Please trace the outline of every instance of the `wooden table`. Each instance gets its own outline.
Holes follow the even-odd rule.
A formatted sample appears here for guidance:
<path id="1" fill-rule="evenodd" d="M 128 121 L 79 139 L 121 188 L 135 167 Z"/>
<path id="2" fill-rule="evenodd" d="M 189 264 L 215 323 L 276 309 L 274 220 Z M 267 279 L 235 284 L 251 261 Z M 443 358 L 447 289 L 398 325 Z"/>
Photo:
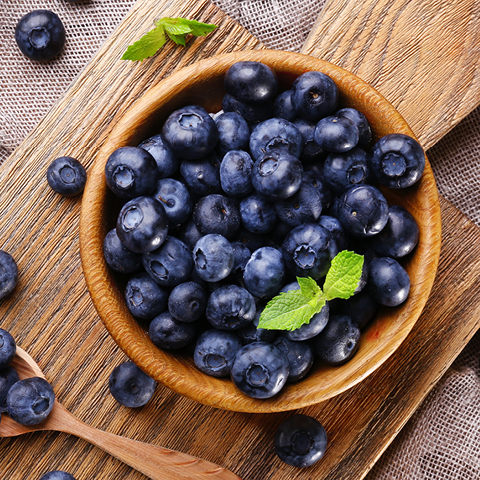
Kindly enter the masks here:
<path id="1" fill-rule="evenodd" d="M 87 167 L 93 163 L 96 152 L 123 111 L 148 88 L 179 67 L 218 52 L 265 47 L 208 1 L 201 0 L 184 5 L 178 1 L 146 0 L 139 2 L 52 110 L 0 169 L 1 198 L 0 247 L 15 255 L 21 272 L 20 282 L 14 294 L 0 304 L 0 326 L 12 332 L 18 343 L 37 360 L 64 405 L 79 418 L 95 427 L 128 437 L 186 452 L 229 468 L 244 479 L 362 479 L 480 325 L 480 307 L 476 296 L 480 286 L 480 230 L 443 198 L 443 245 L 437 281 L 425 310 L 411 334 L 389 361 L 360 385 L 331 400 L 302 410 L 323 422 L 330 438 L 327 453 L 319 464 L 303 471 L 289 467 L 275 457 L 272 440 L 276 427 L 290 413 L 263 415 L 233 413 L 206 407 L 186 399 L 159 385 L 152 401 L 142 409 L 131 410 L 117 404 L 108 392 L 107 381 L 112 368 L 127 359 L 108 335 L 90 301 L 81 269 L 78 245 L 79 198 L 60 198 L 48 188 L 44 175 L 51 159 L 66 154 L 79 158 Z M 433 64 L 421 60 L 437 53 L 432 44 L 451 45 L 451 36 L 466 42 L 475 36 L 476 23 L 467 21 L 474 12 L 475 2 L 454 2 L 441 6 L 439 2 L 386 0 L 361 2 L 335 0 L 327 3 L 322 20 L 317 23 L 303 50 L 352 69 L 375 86 L 397 106 L 426 145 L 431 145 L 480 102 L 477 75 L 471 66 L 477 61 L 473 46 L 457 65 L 458 55 L 440 64 L 441 76 L 425 77 Z M 145 477 L 83 441 L 64 434 L 38 433 L 1 441 L 0 479 L 33 480 L 50 470 L 61 469 L 71 472 L 78 479 L 140 479 Z M 118 60 L 126 46 L 152 27 L 152 19 L 161 16 L 182 16 L 220 25 L 215 33 L 204 39 L 191 40 L 187 49 L 167 45 L 158 57 L 136 64 Z M 409 43 L 417 37 L 429 40 L 416 50 L 397 32 L 399 25 L 408 25 L 413 15 L 416 21 Z M 453 80 L 461 87 L 459 95 L 453 91 L 450 72 L 460 69 L 470 72 Z M 427 98 L 429 78 L 442 93 Z M 397 50 L 401 48 L 410 53 L 399 63 Z M 455 115 L 445 115 L 442 108 L 456 106 Z M 452 17 L 457 20 L 450 29 L 438 27 L 438 21 L 448 26 Z M 412 65 L 424 73 L 419 94 L 419 77 Z M 372 15 L 378 15 L 384 23 L 372 23 Z M 399 97 L 397 79 L 402 79 L 402 93 Z M 440 41 L 428 32 L 444 35 Z"/>

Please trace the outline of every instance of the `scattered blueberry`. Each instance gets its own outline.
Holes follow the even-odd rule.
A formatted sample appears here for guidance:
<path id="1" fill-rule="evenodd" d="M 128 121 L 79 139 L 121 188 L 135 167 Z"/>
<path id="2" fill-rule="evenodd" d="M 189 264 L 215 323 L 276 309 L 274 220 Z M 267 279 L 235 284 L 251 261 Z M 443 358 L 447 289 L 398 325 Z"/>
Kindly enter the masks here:
<path id="1" fill-rule="evenodd" d="M 189 219 L 193 208 L 193 203 L 190 195 L 185 185 L 179 181 L 171 178 L 164 178 L 159 180 L 152 196 L 154 198 L 163 204 L 168 220 L 169 225 L 174 226 L 181 225 Z"/>
<path id="2" fill-rule="evenodd" d="M 252 103 L 243 102 L 228 94 L 223 97 L 222 104 L 222 108 L 224 112 L 233 112 L 242 116 L 247 122 L 249 124 L 253 125 L 268 119 L 268 118 L 272 117 L 273 111 L 273 107 L 270 102 Z"/>
<path id="3" fill-rule="evenodd" d="M 208 234 L 198 240 L 193 250 L 193 256 L 195 269 L 200 278 L 208 282 L 217 282 L 227 277 L 232 271 L 234 263 L 234 258 L 233 249 L 229 241 L 224 237 L 218 234 Z"/>
<path id="4" fill-rule="evenodd" d="M 239 150 L 230 150 L 224 157 L 220 166 L 220 180 L 223 191 L 228 195 L 236 197 L 242 197 L 249 194 L 253 189 L 251 177 L 254 164 L 252 159 L 247 152 Z"/>
<path id="5" fill-rule="evenodd" d="M 142 257 L 140 253 L 133 252 L 125 247 L 118 236 L 116 229 L 113 229 L 108 232 L 104 240 L 103 249 L 104 257 L 109 267 L 118 272 L 123 273 L 133 273 L 139 271 L 142 267 Z"/>
<path id="6" fill-rule="evenodd" d="M 369 290 L 374 299 L 383 305 L 392 307 L 397 306 L 404 302 L 407 298 L 410 290 L 410 280 L 408 274 L 402 266 L 394 259 L 387 257 L 381 257 L 373 260 L 370 264 L 370 272 L 368 280 Z"/>
<path id="7" fill-rule="evenodd" d="M 192 251 L 196 243 L 203 235 L 198 229 L 194 221 L 190 220 L 183 224 L 178 232 L 178 238 L 184 242 Z"/>
<path id="8" fill-rule="evenodd" d="M 348 315 L 354 323 L 356 323 L 360 330 L 363 330 L 377 312 L 378 308 L 378 302 L 373 299 L 367 289 L 365 289 L 346 300 L 339 300 L 334 313 L 341 315 Z"/>
<path id="9" fill-rule="evenodd" d="M 327 229 L 330 233 L 336 244 L 339 252 L 347 249 L 348 243 L 348 238 L 340 223 L 338 219 L 332 216 L 326 215 L 321 215 L 317 223 Z"/>
<path id="10" fill-rule="evenodd" d="M 149 274 L 142 272 L 130 278 L 126 285 L 125 296 L 127 307 L 134 317 L 145 320 L 151 320 L 166 309 L 168 297 L 168 293 L 166 289 L 161 287 Z"/>
<path id="11" fill-rule="evenodd" d="M 148 152 L 156 161 L 159 173 L 159 178 L 167 178 L 172 176 L 178 169 L 180 165 L 180 161 L 165 143 L 161 135 L 160 134 L 149 138 L 138 145 L 138 147 L 142 148 Z"/>
<path id="12" fill-rule="evenodd" d="M 204 289 L 197 283 L 190 281 L 178 285 L 172 290 L 168 299 L 168 309 L 171 315 L 176 319 L 185 322 L 193 322 L 203 316 L 205 312 L 207 303 L 207 295 Z"/>
<path id="13" fill-rule="evenodd" d="M 167 311 L 162 313 L 153 319 L 149 327 L 149 335 L 153 343 L 158 347 L 165 350 L 176 350 L 184 347 L 194 341 L 195 333 L 196 333 L 194 324 L 180 321 L 176 319 Z"/>
<path id="14" fill-rule="evenodd" d="M 155 380 L 150 377 L 145 373 L 130 360 L 117 366 L 110 375 L 109 380 L 109 388 L 110 392 L 117 402 L 126 407 L 135 408 L 143 406 L 151 399 L 155 390 L 156 384 Z"/>
<path id="15" fill-rule="evenodd" d="M 359 138 L 359 132 L 357 126 L 346 117 L 329 116 L 321 119 L 317 124 L 314 135 L 314 141 L 322 148 L 330 152 L 345 152 L 350 150 L 358 144 Z"/>
<path id="16" fill-rule="evenodd" d="M 289 375 L 287 381 L 290 382 L 295 382 L 303 378 L 307 375 L 313 364 L 314 357 L 313 356 L 313 351 L 310 345 L 306 342 L 292 341 L 284 335 L 282 335 L 273 342 L 285 355 L 289 363 Z"/>
<path id="17" fill-rule="evenodd" d="M 66 156 L 60 157 L 52 161 L 47 170 L 47 181 L 49 185 L 55 192 L 64 196 L 73 196 L 83 192 L 87 178 L 85 169 L 77 160 L 71 157 Z"/>
<path id="18" fill-rule="evenodd" d="M 6 400 L 9 389 L 17 382 L 20 380 L 17 371 L 10 366 L 0 368 L 0 412 L 7 412 L 7 407 Z"/>
<path id="19" fill-rule="evenodd" d="M 317 313 L 310 319 L 309 323 L 304 324 L 300 328 L 293 330 L 285 332 L 285 337 L 290 340 L 295 341 L 302 342 L 309 339 L 316 337 L 320 332 L 322 332 L 328 323 L 330 316 L 329 301 L 324 306 L 319 313 Z"/>
<path id="20" fill-rule="evenodd" d="M 353 123 L 357 126 L 359 133 L 359 140 L 357 145 L 364 150 L 369 150 L 372 139 L 372 132 L 369 124 L 367 119 L 362 113 L 355 109 L 351 108 L 344 108 L 334 113 L 338 117 L 344 117 L 349 119 Z"/>
<path id="21" fill-rule="evenodd" d="M 292 99 L 292 90 L 287 90 L 276 97 L 273 102 L 273 112 L 274 116 L 279 118 L 283 118 L 292 122 L 297 116 L 296 112 L 293 107 L 291 97 Z"/>
<path id="22" fill-rule="evenodd" d="M 203 196 L 210 194 L 221 192 L 220 169 L 220 164 L 215 155 L 212 155 L 196 160 L 183 161 L 180 166 L 180 171 L 185 181 L 191 190 L 197 194 Z"/>
<path id="23" fill-rule="evenodd" d="M 248 148 L 250 134 L 250 130 L 246 120 L 240 114 L 233 112 L 225 112 L 214 119 L 216 124 L 219 136 L 217 147 L 218 152 L 223 156 L 230 151 L 245 150 Z"/>
<path id="24" fill-rule="evenodd" d="M 235 274 L 239 274 L 243 275 L 244 270 L 247 263 L 251 256 L 251 251 L 247 246 L 240 242 L 232 242 L 231 245 L 233 250 L 234 256 L 234 263 L 232 271 Z"/>
<path id="25" fill-rule="evenodd" d="M 6 368 L 12 361 L 15 355 L 16 351 L 16 344 L 14 339 L 12 335 L 7 331 L 3 329 L 0 329 L 0 369 Z"/>
<path id="26" fill-rule="evenodd" d="M 312 163 L 313 162 L 324 162 L 328 152 L 316 143 L 314 139 L 316 124 L 315 122 L 299 118 L 293 121 L 293 123 L 301 133 L 303 142 L 301 155 L 300 158 L 303 161 Z"/>
<path id="27" fill-rule="evenodd" d="M 257 194 L 252 194 L 243 198 L 240 204 L 240 214 L 242 223 L 245 228 L 251 232 L 257 234 L 263 234 L 267 233 L 273 229 L 277 221 L 277 217 L 274 204 Z"/>
<path id="28" fill-rule="evenodd" d="M 40 479 L 41 480 L 75 480 L 75 477 L 69 473 L 68 473 L 64 471 L 56 470 L 47 473 L 43 475 Z"/>
<path id="29" fill-rule="evenodd" d="M 4 298 L 12 292 L 15 288 L 18 282 L 18 268 L 16 263 L 12 256 L 8 253 L 4 251 L 0 250 L 0 299 Z"/>

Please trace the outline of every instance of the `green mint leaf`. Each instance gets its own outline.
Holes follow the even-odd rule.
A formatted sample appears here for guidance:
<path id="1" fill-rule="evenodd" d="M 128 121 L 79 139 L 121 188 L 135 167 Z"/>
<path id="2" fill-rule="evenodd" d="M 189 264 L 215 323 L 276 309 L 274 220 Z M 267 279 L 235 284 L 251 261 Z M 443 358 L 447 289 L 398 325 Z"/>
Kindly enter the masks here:
<path id="1" fill-rule="evenodd" d="M 177 44 L 179 45 L 186 46 L 186 35 L 175 35 L 168 32 L 166 32 L 169 38 Z"/>
<path id="2" fill-rule="evenodd" d="M 322 309 L 326 301 L 325 297 L 319 288 L 319 294 L 312 297 L 304 296 L 301 290 L 294 290 L 278 295 L 268 302 L 260 317 L 259 321 L 258 328 L 273 330 L 295 330 L 299 328 L 304 324 L 309 323 L 312 317 Z"/>
<path id="3" fill-rule="evenodd" d="M 140 61 L 152 56 L 165 44 L 166 40 L 164 31 L 162 27 L 157 27 L 143 36 L 137 41 L 130 45 L 122 56 L 122 60 Z"/>
<path id="4" fill-rule="evenodd" d="M 309 277 L 297 277 L 297 281 L 299 284 L 301 292 L 304 296 L 312 299 L 313 298 L 321 293 L 321 290 L 316 281 Z"/>
<path id="5" fill-rule="evenodd" d="M 332 261 L 324 283 L 323 290 L 327 300 L 331 300 L 335 298 L 348 299 L 353 295 L 359 283 L 363 269 L 364 257 L 353 252 L 345 250 L 337 254 Z"/>
<path id="6" fill-rule="evenodd" d="M 180 20 L 182 19 L 172 18 L 163 18 L 158 21 L 154 23 L 157 25 L 163 27 L 167 34 L 178 35 L 184 35 L 192 32 L 192 29 L 187 25 Z"/>
<path id="7" fill-rule="evenodd" d="M 205 36 L 210 33 L 217 28 L 217 25 L 211 24 L 202 23 L 195 20 L 189 20 L 181 18 L 180 21 L 191 29 L 191 34 L 197 36 Z"/>

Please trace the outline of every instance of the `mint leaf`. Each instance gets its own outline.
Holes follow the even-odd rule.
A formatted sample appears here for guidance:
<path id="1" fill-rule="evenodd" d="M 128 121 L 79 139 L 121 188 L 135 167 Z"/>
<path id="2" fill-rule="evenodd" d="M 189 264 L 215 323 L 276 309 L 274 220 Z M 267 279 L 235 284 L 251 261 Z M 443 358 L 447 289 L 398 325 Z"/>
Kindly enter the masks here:
<path id="1" fill-rule="evenodd" d="M 162 27 L 157 27 L 143 36 L 137 41 L 128 47 L 121 59 L 124 60 L 140 61 L 146 58 L 153 56 L 165 43 L 166 39 L 164 31 Z"/>
<path id="2" fill-rule="evenodd" d="M 186 36 L 190 34 L 196 36 L 204 36 L 213 31 L 218 26 L 211 24 L 207 24 L 199 22 L 195 20 L 190 20 L 179 17 L 175 18 L 164 17 L 155 22 L 155 28 L 143 36 L 133 44 L 129 46 L 123 55 L 121 60 L 133 60 L 140 61 L 152 56 L 167 42 L 167 36 L 174 42 L 179 45 L 186 46 Z"/>
<path id="3" fill-rule="evenodd" d="M 268 302 L 260 317 L 259 321 L 258 328 L 273 330 L 295 330 L 299 328 L 304 324 L 309 323 L 310 319 L 324 307 L 326 301 L 325 297 L 319 288 L 319 293 L 313 296 L 305 296 L 301 290 L 294 290 L 278 295 Z"/>
<path id="4" fill-rule="evenodd" d="M 337 255 L 332 261 L 324 283 L 323 290 L 327 300 L 331 300 L 337 298 L 348 299 L 353 295 L 359 283 L 363 269 L 364 257 L 353 252 L 344 250 Z"/>
<path id="5" fill-rule="evenodd" d="M 321 290 L 316 281 L 309 277 L 297 277 L 297 282 L 299 283 L 300 289 L 302 293 L 305 297 L 312 298 L 321 293 Z"/>

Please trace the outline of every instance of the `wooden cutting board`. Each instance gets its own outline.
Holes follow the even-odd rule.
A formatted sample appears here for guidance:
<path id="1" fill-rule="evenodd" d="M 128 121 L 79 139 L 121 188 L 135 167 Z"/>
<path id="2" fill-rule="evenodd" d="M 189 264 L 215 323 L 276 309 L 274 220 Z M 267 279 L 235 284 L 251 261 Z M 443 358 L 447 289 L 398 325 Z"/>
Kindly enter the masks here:
<path id="1" fill-rule="evenodd" d="M 359 480 L 365 475 L 480 325 L 480 284 L 480 230 L 444 199 L 440 199 L 443 216 L 443 246 L 437 280 L 427 306 L 409 337 L 389 361 L 359 385 L 335 398 L 302 411 L 322 421 L 329 435 L 329 445 L 325 457 L 315 466 L 303 471 L 287 466 L 275 457 L 272 440 L 275 429 L 290 413 L 261 415 L 224 412 L 192 402 L 159 385 L 152 401 L 142 409 L 131 410 L 118 405 L 108 393 L 107 381 L 112 368 L 126 359 L 106 332 L 91 303 L 81 271 L 78 243 L 79 198 L 66 199 L 55 195 L 48 187 L 44 176 L 50 160 L 61 155 L 75 155 L 89 168 L 95 158 L 95 153 L 123 112 L 148 88 L 179 67 L 213 54 L 235 50 L 264 48 L 261 43 L 206 0 L 184 4 L 178 0 L 142 0 L 132 11 L 42 122 L 0 168 L 1 197 L 0 247 L 12 253 L 18 262 L 21 274 L 19 286 L 0 306 L 0 327 L 10 330 L 19 344 L 37 360 L 63 404 L 74 414 L 91 425 L 121 435 L 189 453 L 226 467 L 245 479 L 304 479 Z M 431 59 L 415 53 L 417 70 L 426 72 L 420 77 L 411 73 L 412 64 L 403 61 L 412 48 L 395 26 L 407 24 L 413 14 L 421 53 L 457 39 L 473 38 L 477 25 L 464 21 L 458 29 L 439 28 L 435 22 L 457 18 L 464 9 L 473 12 L 474 2 L 459 1 L 439 8 L 443 16 L 419 16 L 415 6 L 434 5 L 438 2 L 421 0 L 356 2 L 344 0 L 327 3 L 325 19 L 317 23 L 305 50 L 347 66 L 376 85 L 385 96 L 395 102 L 425 144 L 431 145 L 478 104 L 472 67 L 459 42 L 460 67 L 471 73 L 461 95 L 454 95 L 453 83 L 463 84 L 465 73 L 454 80 L 443 64 L 440 76 L 431 69 Z M 0 478 L 8 480 L 35 480 L 49 470 L 62 469 L 71 472 L 78 479 L 141 479 L 145 477 L 83 441 L 64 434 L 40 433 L 1 441 Z M 169 45 L 157 57 L 138 64 L 119 61 L 125 47 L 151 28 L 154 17 L 182 16 L 220 25 L 215 33 L 206 38 L 190 41 L 187 50 Z M 425 103 L 429 87 L 419 96 L 423 82 L 431 82 L 443 93 Z M 446 107 L 455 108 L 455 115 L 443 123 Z M 400 96 L 394 74 L 402 79 Z M 433 32 L 443 34 L 441 43 Z"/>

